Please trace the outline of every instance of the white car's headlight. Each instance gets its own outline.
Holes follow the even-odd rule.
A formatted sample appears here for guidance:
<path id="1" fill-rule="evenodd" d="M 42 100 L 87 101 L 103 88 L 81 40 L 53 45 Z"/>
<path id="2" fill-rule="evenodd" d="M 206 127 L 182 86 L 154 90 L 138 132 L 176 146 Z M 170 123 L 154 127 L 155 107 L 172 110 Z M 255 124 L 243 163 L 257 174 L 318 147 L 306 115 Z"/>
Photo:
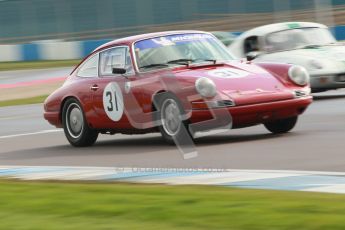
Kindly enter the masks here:
<path id="1" fill-rule="evenodd" d="M 290 67 L 288 73 L 290 79 L 296 84 L 302 86 L 307 85 L 309 82 L 309 74 L 307 70 L 304 67 L 295 65 Z"/>
<path id="2" fill-rule="evenodd" d="M 210 79 L 206 77 L 200 77 L 202 78 L 197 79 L 195 83 L 195 86 L 198 93 L 202 96 L 208 98 L 216 96 L 217 92 L 216 86 L 214 82 Z"/>

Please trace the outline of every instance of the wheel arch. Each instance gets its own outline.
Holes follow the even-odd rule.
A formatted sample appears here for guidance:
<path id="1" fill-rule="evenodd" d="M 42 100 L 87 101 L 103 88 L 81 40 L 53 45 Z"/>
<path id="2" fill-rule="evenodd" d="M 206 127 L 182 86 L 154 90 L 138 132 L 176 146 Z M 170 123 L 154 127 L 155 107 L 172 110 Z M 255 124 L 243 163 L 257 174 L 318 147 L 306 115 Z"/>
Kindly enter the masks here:
<path id="1" fill-rule="evenodd" d="M 154 103 L 155 97 L 157 97 L 159 94 L 164 93 L 168 93 L 166 92 L 172 93 L 172 92 L 164 90 L 158 90 L 160 91 L 156 91 L 152 96 L 151 101 L 151 110 L 152 112 L 157 111 Z"/>
<path id="2" fill-rule="evenodd" d="M 158 110 L 155 107 L 154 102 L 154 98 L 159 95 L 159 94 L 164 93 L 170 94 L 178 100 L 178 104 L 179 104 L 183 112 L 184 116 L 186 116 L 186 119 L 189 119 L 192 115 L 192 111 L 191 107 L 186 106 L 180 98 L 174 92 L 165 90 L 160 90 L 153 94 L 151 102 L 151 112 L 155 112 Z"/>

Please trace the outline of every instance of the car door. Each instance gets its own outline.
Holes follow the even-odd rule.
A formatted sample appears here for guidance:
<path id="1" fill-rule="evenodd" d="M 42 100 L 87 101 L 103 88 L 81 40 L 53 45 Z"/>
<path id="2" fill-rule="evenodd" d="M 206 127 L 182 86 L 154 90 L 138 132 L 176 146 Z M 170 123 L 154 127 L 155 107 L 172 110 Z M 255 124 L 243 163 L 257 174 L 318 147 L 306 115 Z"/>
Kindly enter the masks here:
<path id="1" fill-rule="evenodd" d="M 117 46 L 104 50 L 99 53 L 99 64 L 98 68 L 99 78 L 97 83 L 94 87 L 93 100 L 93 108 L 98 118 L 95 128 L 107 129 L 118 128 L 128 128 L 130 125 L 125 115 L 125 109 L 126 94 L 125 89 L 129 82 L 137 80 L 136 78 L 129 52 L 129 47 L 125 46 Z M 118 70 L 127 70 L 124 74 L 119 73 Z M 118 73 L 113 72 L 115 68 Z"/>

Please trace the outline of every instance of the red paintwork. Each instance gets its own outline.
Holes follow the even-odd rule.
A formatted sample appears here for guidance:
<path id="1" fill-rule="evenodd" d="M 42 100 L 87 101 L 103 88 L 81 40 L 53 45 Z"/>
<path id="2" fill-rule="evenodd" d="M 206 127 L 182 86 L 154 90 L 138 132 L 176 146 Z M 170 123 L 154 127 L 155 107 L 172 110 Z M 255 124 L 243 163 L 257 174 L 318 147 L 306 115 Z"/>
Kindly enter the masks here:
<path id="1" fill-rule="evenodd" d="M 312 101 L 312 96 L 307 96 L 299 98 L 294 97 L 293 90 L 300 90 L 309 88 L 309 86 L 301 87 L 296 85 L 288 79 L 287 73 L 290 65 L 284 64 L 260 63 L 248 63 L 237 61 L 230 61 L 225 63 L 209 64 L 201 64 L 193 66 L 179 66 L 170 70 L 176 77 L 180 86 L 169 90 L 180 99 L 189 115 L 192 122 L 204 121 L 212 118 L 208 109 L 202 109 L 202 105 L 197 109 L 192 109 L 191 101 L 201 101 L 194 87 L 195 80 L 202 76 L 210 77 L 216 84 L 218 91 L 217 99 L 234 100 L 237 106 L 228 108 L 233 119 L 233 127 L 243 127 L 265 122 L 276 119 L 285 118 L 301 114 Z M 64 100 L 69 97 L 74 97 L 80 101 L 89 125 L 94 128 L 104 131 L 131 133 L 145 132 L 145 130 L 140 131 L 132 125 L 125 113 L 117 123 L 107 117 L 103 108 L 102 96 L 104 87 L 111 81 L 115 81 L 121 86 L 125 105 L 130 100 L 128 95 L 124 92 L 124 85 L 127 80 L 133 84 L 131 91 L 138 102 L 142 113 L 138 113 L 139 121 L 149 121 L 152 117 L 152 105 L 154 95 L 161 91 L 168 90 L 158 81 L 145 85 L 134 86 L 139 82 L 152 79 L 168 72 L 164 70 L 151 71 L 147 73 L 140 73 L 135 68 L 135 74 L 127 79 L 123 77 L 81 78 L 76 76 L 78 65 L 67 79 L 64 85 L 53 93 L 46 99 L 44 117 L 53 125 L 61 128 L 61 111 Z M 104 49 L 121 45 L 126 45 L 132 49 L 132 45 L 135 41 L 160 35 L 173 34 L 171 32 L 135 36 L 113 41 L 96 49 L 93 53 L 98 52 Z M 241 78 L 222 78 L 209 76 L 208 71 L 221 68 L 240 69 L 249 72 L 248 76 Z M 95 92 L 90 90 L 90 87 L 95 84 L 99 85 L 99 90 Z M 188 33 L 188 30 L 175 33 Z M 132 60 L 134 54 L 131 50 Z"/>

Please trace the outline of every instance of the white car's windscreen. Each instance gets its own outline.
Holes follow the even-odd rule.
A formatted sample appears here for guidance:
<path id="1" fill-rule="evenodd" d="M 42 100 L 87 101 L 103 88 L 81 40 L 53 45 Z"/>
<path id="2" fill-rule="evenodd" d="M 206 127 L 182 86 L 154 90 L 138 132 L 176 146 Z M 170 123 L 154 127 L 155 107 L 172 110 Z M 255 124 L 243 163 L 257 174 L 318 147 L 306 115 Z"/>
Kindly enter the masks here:
<path id="1" fill-rule="evenodd" d="M 134 47 L 138 66 L 141 70 L 149 68 L 163 68 L 168 67 L 171 65 L 179 65 L 181 61 L 200 62 L 212 60 L 218 61 L 221 60 L 230 60 L 234 59 L 232 56 L 222 44 L 211 35 L 207 34 L 173 34 L 175 35 L 170 35 L 143 40 L 135 43 Z"/>
<path id="2" fill-rule="evenodd" d="M 322 28 L 298 28 L 296 29 L 292 29 L 281 31 L 275 32 L 268 34 L 265 38 L 265 50 L 269 52 L 274 52 L 294 49 L 318 45 L 324 45 L 336 42 L 335 38 L 333 36 L 328 29 Z"/>

